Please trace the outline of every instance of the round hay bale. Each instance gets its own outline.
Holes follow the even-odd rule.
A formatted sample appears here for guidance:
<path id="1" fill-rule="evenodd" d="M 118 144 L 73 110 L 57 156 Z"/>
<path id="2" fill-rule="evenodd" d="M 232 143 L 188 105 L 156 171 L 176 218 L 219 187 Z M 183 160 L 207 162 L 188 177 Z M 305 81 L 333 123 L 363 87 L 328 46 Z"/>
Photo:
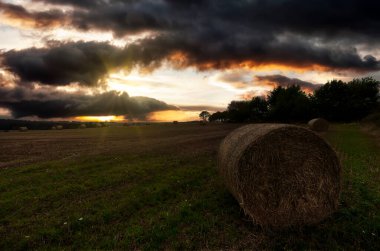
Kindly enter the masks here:
<path id="1" fill-rule="evenodd" d="M 86 129 L 86 125 L 84 124 L 80 124 L 79 128 L 82 129 Z"/>
<path id="2" fill-rule="evenodd" d="M 61 125 L 57 125 L 56 128 L 58 130 L 63 130 L 63 126 Z"/>
<path id="3" fill-rule="evenodd" d="M 56 126 L 52 126 L 51 129 L 52 130 L 57 130 Z"/>
<path id="4" fill-rule="evenodd" d="M 319 132 L 323 132 L 328 130 L 329 126 L 329 125 L 328 121 L 322 118 L 317 118 L 310 120 L 308 123 L 309 128 L 314 131 Z"/>
<path id="5" fill-rule="evenodd" d="M 317 223 L 324 219 L 337 209 L 340 190 L 340 176 L 341 168 L 339 160 L 334 150 L 319 136 L 307 129 L 291 125 L 277 124 L 253 124 L 239 128 L 228 135 L 220 145 L 218 160 L 218 168 L 227 186 L 247 215 L 251 217 L 255 223 L 262 226 L 281 227 L 312 224 Z"/>
<path id="6" fill-rule="evenodd" d="M 29 130 L 28 129 L 27 127 L 19 127 L 19 131 L 21 132 L 25 132 Z"/>

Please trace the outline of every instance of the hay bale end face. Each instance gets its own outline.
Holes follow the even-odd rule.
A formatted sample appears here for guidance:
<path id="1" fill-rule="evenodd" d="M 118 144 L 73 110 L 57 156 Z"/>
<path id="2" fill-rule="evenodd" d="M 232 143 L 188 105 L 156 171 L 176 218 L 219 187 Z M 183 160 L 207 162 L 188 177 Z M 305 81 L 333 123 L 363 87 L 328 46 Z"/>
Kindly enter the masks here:
<path id="1" fill-rule="evenodd" d="M 309 128 L 314 131 L 319 132 L 324 132 L 328 130 L 329 128 L 329 122 L 326 120 L 322 118 L 317 118 L 310 120 L 308 123 Z"/>
<path id="2" fill-rule="evenodd" d="M 295 126 L 279 124 L 255 124 L 242 127 L 234 131 L 225 138 L 220 147 L 218 159 L 218 168 L 227 186 L 247 215 L 251 217 L 255 223 L 262 226 L 279 227 L 314 224 L 324 219 L 337 209 L 340 190 L 340 175 L 341 169 L 339 160 L 334 150 L 320 137 L 307 129 Z"/>

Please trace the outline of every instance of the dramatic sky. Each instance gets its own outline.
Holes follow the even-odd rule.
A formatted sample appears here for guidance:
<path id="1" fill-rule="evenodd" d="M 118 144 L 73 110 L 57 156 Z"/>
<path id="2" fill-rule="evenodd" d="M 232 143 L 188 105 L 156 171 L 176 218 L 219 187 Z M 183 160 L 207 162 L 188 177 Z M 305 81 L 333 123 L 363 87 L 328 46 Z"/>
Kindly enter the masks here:
<path id="1" fill-rule="evenodd" d="M 36 119 L 101 120 L 140 120 L 163 121 L 196 119 L 200 111 L 205 109 L 211 112 L 224 109 L 231 100 L 249 99 L 253 96 L 264 95 L 275 86 L 299 85 L 308 93 L 327 81 L 334 79 L 350 80 L 357 77 L 372 76 L 380 81 L 380 1 L 361 0 L 130 0 L 0 0 L 0 117 Z"/>

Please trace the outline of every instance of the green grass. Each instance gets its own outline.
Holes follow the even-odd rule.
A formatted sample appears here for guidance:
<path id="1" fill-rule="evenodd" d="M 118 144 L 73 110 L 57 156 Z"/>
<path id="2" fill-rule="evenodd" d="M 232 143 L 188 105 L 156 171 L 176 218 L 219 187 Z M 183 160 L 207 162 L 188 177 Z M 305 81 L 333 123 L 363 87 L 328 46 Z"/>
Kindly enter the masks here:
<path id="1" fill-rule="evenodd" d="M 281 231 L 262 229 L 250 223 L 223 184 L 216 171 L 216 155 L 208 152 L 184 153 L 171 155 L 155 153 L 101 155 L 88 157 L 84 156 L 81 160 L 49 161 L 16 168 L 0 169 L 0 250 L 38 249 L 42 250 L 61 249 L 142 249 L 150 250 L 163 249 L 287 249 L 297 250 L 304 249 L 380 250 L 380 173 L 380 151 L 371 138 L 360 131 L 357 125 L 337 125 L 325 136 L 339 152 L 344 166 L 343 183 L 340 210 L 325 221 L 316 226 L 288 229 Z"/>

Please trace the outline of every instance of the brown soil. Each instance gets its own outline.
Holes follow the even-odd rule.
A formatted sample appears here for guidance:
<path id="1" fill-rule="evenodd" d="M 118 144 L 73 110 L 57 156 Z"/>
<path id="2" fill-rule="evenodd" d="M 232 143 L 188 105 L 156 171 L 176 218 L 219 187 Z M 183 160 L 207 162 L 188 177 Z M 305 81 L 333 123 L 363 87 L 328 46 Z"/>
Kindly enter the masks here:
<path id="1" fill-rule="evenodd" d="M 102 128 L 55 131 L 2 132 L 0 132 L 0 168 L 12 167 L 24 165 L 41 161 L 56 160 L 75 158 L 86 155 L 113 154 L 140 154 L 159 153 L 166 154 L 174 151 L 178 154 L 189 152 L 195 155 L 198 151 L 214 153 L 217 151 L 220 141 L 231 131 L 240 126 L 235 124 L 210 124 L 206 126 L 202 126 L 197 124 L 181 124 L 177 125 L 158 125 Z"/>

